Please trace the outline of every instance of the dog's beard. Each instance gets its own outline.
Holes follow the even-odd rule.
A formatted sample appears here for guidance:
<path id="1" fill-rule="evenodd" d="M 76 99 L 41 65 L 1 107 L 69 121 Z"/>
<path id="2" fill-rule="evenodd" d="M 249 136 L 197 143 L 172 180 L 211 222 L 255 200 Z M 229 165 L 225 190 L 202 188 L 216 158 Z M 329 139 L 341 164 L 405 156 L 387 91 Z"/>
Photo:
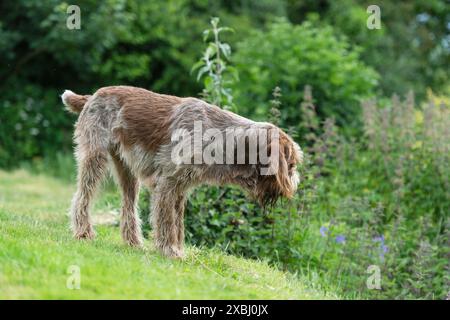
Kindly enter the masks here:
<path id="1" fill-rule="evenodd" d="M 297 173 L 296 169 L 290 178 L 292 187 L 293 187 L 294 193 L 297 189 L 300 181 L 300 176 L 298 172 Z"/>
<path id="2" fill-rule="evenodd" d="M 276 176 L 262 176 L 260 180 L 256 189 L 251 190 L 251 192 L 258 201 L 262 207 L 270 207 L 274 206 L 278 199 L 282 197 L 286 197 L 290 198 L 297 189 L 300 180 L 298 172 L 294 170 L 294 173 L 289 177 L 291 184 L 291 188 L 288 190 L 283 188 L 277 181 Z"/>

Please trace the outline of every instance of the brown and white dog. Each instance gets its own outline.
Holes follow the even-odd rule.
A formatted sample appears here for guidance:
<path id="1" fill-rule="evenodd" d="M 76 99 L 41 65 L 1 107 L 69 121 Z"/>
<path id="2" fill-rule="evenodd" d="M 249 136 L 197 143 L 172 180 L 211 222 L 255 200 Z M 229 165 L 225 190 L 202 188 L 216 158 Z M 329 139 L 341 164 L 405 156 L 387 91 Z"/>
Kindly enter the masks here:
<path id="1" fill-rule="evenodd" d="M 299 146 L 282 130 L 271 124 L 252 121 L 195 98 L 183 98 L 155 93 L 144 89 L 126 86 L 103 87 L 91 95 L 78 95 L 68 90 L 63 93 L 62 100 L 70 111 L 80 114 L 75 128 L 76 156 L 78 164 L 78 187 L 73 199 L 71 211 L 74 236 L 78 239 L 91 239 L 95 235 L 90 221 L 89 208 L 97 186 L 106 172 L 109 161 L 114 164 L 118 183 L 122 192 L 121 233 L 125 242 L 135 247 L 142 244 L 140 221 L 135 210 L 140 183 L 151 189 L 153 235 L 156 247 L 165 255 L 171 257 L 183 257 L 184 237 L 184 207 L 186 194 L 189 189 L 200 184 L 235 184 L 240 186 L 263 205 L 272 204 L 280 197 L 293 197 L 299 181 L 297 167 L 302 161 L 303 155 Z M 201 141 L 209 140 L 209 149 L 214 161 L 203 158 L 207 148 L 195 146 L 195 134 L 209 129 L 214 131 L 206 136 L 200 136 Z M 267 132 L 261 137 L 258 149 L 254 141 L 255 131 Z M 263 164 L 263 149 L 271 157 Z M 176 156 L 180 150 L 188 151 L 181 158 Z M 241 156 L 245 150 L 249 150 L 248 154 Z M 264 171 L 264 164 L 271 170 Z M 194 143 L 190 138 L 194 134 Z"/>

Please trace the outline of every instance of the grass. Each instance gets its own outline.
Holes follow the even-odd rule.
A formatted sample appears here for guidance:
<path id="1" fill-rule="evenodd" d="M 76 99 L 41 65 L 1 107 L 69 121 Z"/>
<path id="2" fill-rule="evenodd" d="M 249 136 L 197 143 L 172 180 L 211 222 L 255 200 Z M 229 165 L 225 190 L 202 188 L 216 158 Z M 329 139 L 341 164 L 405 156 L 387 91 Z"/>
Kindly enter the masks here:
<path id="1" fill-rule="evenodd" d="M 152 248 L 151 242 L 146 242 L 144 249 L 129 248 L 122 243 L 117 226 L 110 224 L 96 225 L 97 238 L 92 242 L 75 241 L 70 234 L 67 212 L 74 186 L 43 175 L 33 175 L 24 170 L 10 172 L 0 171 L 0 299 L 330 299 L 338 298 L 335 294 L 322 291 L 309 280 L 276 270 L 265 263 L 227 255 L 216 250 L 187 247 L 187 259 L 182 261 L 168 259 L 161 256 Z M 67 287 L 71 266 L 80 267 L 80 290 L 72 290 Z M 103 194 L 94 209 L 94 215 L 99 217 L 112 208 L 107 194 Z"/>

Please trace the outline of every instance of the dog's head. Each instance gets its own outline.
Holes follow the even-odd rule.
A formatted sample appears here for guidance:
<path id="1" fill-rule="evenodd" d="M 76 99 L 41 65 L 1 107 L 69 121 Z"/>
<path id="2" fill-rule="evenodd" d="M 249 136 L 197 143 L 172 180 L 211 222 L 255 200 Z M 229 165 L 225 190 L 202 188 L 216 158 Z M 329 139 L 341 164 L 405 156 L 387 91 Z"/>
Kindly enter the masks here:
<path id="1" fill-rule="evenodd" d="M 272 174 L 264 175 L 259 175 L 256 187 L 254 191 L 254 195 L 260 204 L 264 206 L 273 205 L 280 197 L 291 198 L 296 192 L 300 179 L 297 167 L 303 163 L 303 152 L 297 143 L 290 137 L 280 129 L 275 128 L 277 135 L 277 140 L 273 139 L 272 133 L 269 138 L 268 147 L 269 154 L 271 155 L 269 164 L 273 169 Z M 276 148 L 274 143 L 279 143 Z"/>

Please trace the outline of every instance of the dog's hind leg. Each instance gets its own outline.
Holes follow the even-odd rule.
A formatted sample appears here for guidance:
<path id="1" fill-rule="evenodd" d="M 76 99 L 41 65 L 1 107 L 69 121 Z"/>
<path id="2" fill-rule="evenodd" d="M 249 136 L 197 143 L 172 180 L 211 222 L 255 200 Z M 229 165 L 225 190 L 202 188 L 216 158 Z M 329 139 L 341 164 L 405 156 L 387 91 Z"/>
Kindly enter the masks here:
<path id="1" fill-rule="evenodd" d="M 108 160 L 106 150 L 92 150 L 84 152 L 77 151 L 78 157 L 78 183 L 77 190 L 73 198 L 71 211 L 72 221 L 72 228 L 75 238 L 80 239 L 92 239 L 95 235 L 90 219 L 89 211 L 91 201 L 100 182 L 105 173 Z"/>
<path id="2" fill-rule="evenodd" d="M 111 156 L 113 160 L 117 175 L 118 183 L 120 186 L 122 193 L 122 209 L 120 227 L 123 240 L 129 245 L 134 246 L 141 246 L 142 244 L 141 222 L 137 214 L 136 209 L 139 190 L 139 183 L 136 177 L 132 173 L 129 168 L 120 158 L 116 153 L 112 152 Z"/>

